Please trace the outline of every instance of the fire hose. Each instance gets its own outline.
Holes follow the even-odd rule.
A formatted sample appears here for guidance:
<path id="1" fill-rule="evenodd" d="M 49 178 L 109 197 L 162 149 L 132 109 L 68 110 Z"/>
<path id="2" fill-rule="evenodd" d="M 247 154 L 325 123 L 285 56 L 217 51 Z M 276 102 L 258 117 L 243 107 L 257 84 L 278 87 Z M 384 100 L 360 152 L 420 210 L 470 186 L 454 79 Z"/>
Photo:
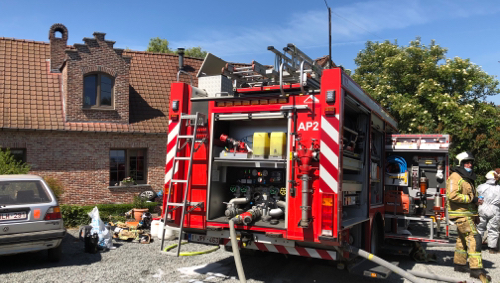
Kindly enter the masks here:
<path id="1" fill-rule="evenodd" d="M 238 276 L 241 283 L 246 283 L 246 278 L 244 272 L 243 265 L 242 267 L 241 257 L 239 252 L 239 248 L 234 225 L 234 221 L 239 221 L 236 217 L 231 219 L 230 219 L 229 223 L 231 244 L 233 252 L 233 256 L 234 258 Z"/>
<path id="2" fill-rule="evenodd" d="M 217 250 L 221 247 L 220 246 L 216 246 L 212 248 L 207 250 L 202 251 L 184 252 L 179 253 L 179 256 L 193 256 L 198 255 L 205 254 L 216 251 Z M 172 249 L 178 246 L 178 244 L 174 244 L 165 248 L 164 251 L 167 252 Z M 183 245 L 188 243 L 190 242 L 182 242 L 181 245 Z"/>
<path id="3" fill-rule="evenodd" d="M 365 251 L 346 244 L 342 246 L 348 251 L 348 252 L 362 257 L 374 262 L 379 265 L 387 268 L 393 272 L 413 282 L 423 282 L 418 277 L 427 279 L 431 279 L 441 281 L 455 283 L 464 282 L 468 282 L 470 281 L 461 280 L 456 278 L 434 274 L 430 274 L 425 272 L 415 271 L 406 271 L 372 254 Z"/>
<path id="4" fill-rule="evenodd" d="M 475 283 L 475 281 L 463 280 L 458 279 L 453 277 L 431 274 L 427 272 L 417 271 L 408 271 L 409 273 L 418 277 L 429 279 L 431 279 L 445 282 L 458 283 L 466 282 L 471 283 Z"/>
<path id="5" fill-rule="evenodd" d="M 419 279 L 414 275 L 404 270 L 399 267 L 388 262 L 372 254 L 365 251 L 349 245 L 345 244 L 343 248 L 350 253 L 360 256 L 374 262 L 375 263 L 379 265 L 387 268 L 393 272 L 411 281 L 412 282 L 418 283 L 423 282 L 423 281 Z"/>

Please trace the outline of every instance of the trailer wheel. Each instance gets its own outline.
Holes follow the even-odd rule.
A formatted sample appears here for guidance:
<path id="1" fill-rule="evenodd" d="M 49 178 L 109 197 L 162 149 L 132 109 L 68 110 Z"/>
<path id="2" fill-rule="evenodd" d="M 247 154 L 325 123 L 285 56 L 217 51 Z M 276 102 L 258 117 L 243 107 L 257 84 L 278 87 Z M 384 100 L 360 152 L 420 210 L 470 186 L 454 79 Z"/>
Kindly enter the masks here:
<path id="1" fill-rule="evenodd" d="M 380 250 L 381 242 L 379 230 L 380 228 L 377 221 L 373 225 L 373 227 L 371 233 L 370 250 L 372 254 L 377 255 L 379 254 Z"/>

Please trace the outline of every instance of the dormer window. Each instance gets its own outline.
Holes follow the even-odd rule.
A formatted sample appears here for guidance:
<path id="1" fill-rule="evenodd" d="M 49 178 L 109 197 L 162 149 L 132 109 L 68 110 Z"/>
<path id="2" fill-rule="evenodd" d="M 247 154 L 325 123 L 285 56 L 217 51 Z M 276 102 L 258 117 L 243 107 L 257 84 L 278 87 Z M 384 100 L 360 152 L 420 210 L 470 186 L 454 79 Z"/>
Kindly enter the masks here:
<path id="1" fill-rule="evenodd" d="M 84 76 L 84 99 L 83 104 L 84 108 L 112 108 L 114 99 L 113 100 L 113 96 L 114 78 L 106 74 L 102 73 L 95 73 Z"/>

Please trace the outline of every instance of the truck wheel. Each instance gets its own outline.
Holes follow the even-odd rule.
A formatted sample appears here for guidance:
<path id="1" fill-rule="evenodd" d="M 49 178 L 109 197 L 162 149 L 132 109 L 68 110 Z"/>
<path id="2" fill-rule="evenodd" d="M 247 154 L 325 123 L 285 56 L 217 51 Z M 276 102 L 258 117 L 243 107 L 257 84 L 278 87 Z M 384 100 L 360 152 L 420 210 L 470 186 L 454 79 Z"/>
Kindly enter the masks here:
<path id="1" fill-rule="evenodd" d="M 48 259 L 53 262 L 59 262 L 62 256 L 62 242 L 58 247 L 54 248 L 48 250 Z"/>
<path id="2" fill-rule="evenodd" d="M 154 191 L 150 190 L 145 190 L 139 194 L 139 197 L 144 200 L 151 201 L 153 201 L 157 196 L 157 195 Z"/>

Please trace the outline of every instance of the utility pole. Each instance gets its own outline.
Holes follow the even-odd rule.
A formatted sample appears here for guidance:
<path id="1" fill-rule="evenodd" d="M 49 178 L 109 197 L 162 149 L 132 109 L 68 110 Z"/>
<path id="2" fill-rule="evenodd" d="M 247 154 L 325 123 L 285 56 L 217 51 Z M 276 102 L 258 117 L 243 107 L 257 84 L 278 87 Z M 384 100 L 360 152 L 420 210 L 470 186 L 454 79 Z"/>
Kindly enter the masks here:
<path id="1" fill-rule="evenodd" d="M 328 10 L 329 22 L 329 68 L 331 69 L 333 65 L 332 56 L 331 54 L 332 50 L 331 30 L 331 9 L 328 5 L 326 0 L 324 0 L 325 2 L 325 4 Z"/>

